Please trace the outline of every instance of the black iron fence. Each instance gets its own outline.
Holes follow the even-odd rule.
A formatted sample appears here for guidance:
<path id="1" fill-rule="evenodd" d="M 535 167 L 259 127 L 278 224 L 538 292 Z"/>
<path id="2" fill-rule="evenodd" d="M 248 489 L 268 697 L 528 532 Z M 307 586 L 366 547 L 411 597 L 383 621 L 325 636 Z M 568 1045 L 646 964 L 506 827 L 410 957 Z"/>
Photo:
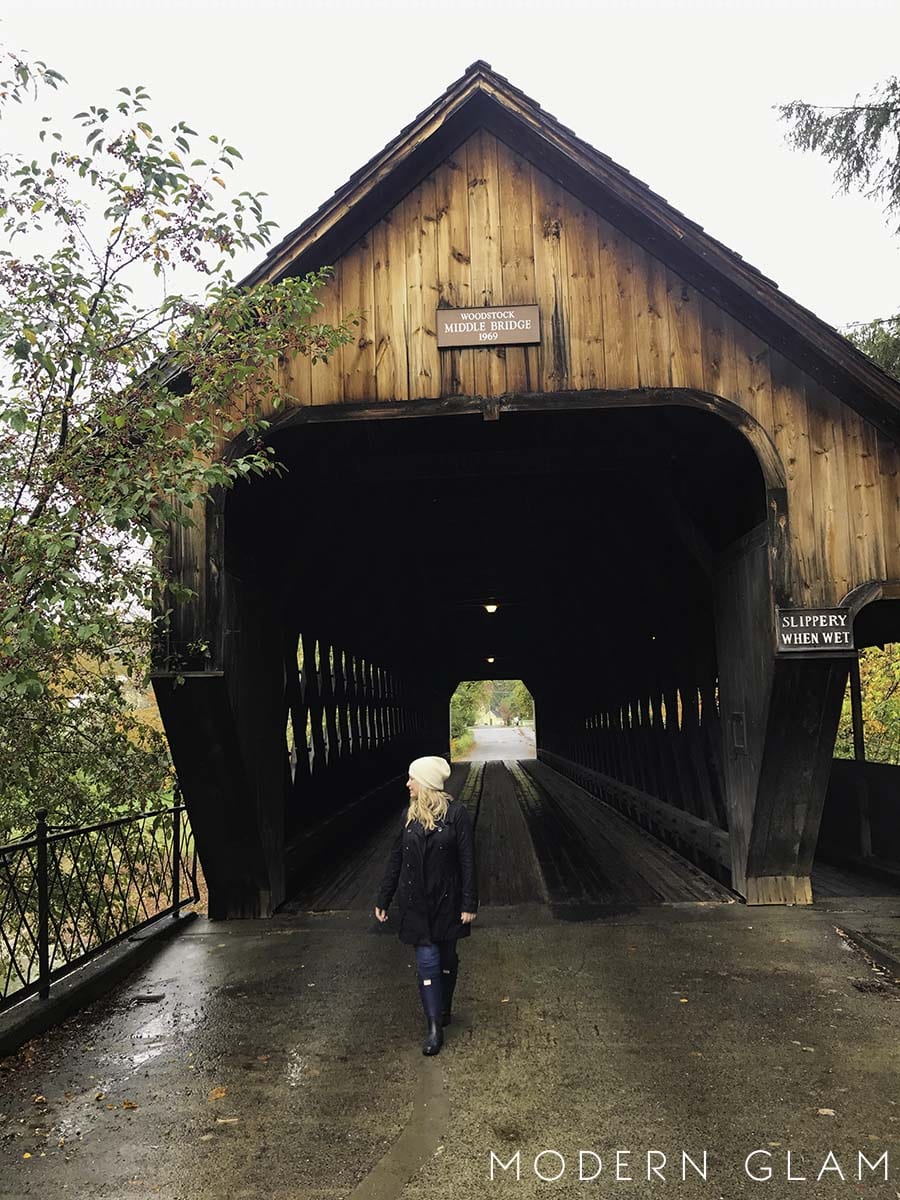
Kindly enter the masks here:
<path id="1" fill-rule="evenodd" d="M 198 901 L 196 849 L 183 803 L 167 808 L 83 827 L 47 825 L 47 810 L 38 810 L 35 833 L 0 848 L 0 1011 L 35 992 L 45 999 L 53 982 L 88 959 L 167 913 L 175 918 L 183 906 Z"/>

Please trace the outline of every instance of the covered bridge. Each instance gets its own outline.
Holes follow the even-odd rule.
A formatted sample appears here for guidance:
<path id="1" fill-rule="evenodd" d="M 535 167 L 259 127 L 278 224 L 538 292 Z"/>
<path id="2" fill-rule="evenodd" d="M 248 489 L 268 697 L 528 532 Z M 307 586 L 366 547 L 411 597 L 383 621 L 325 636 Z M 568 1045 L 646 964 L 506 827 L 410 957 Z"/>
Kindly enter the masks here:
<path id="1" fill-rule="evenodd" d="M 361 313 L 357 339 L 324 365 L 286 356 L 282 372 L 293 403 L 271 414 L 270 440 L 289 470 L 199 504 L 193 529 L 171 529 L 172 575 L 195 593 L 172 607 L 171 644 L 160 653 L 154 684 L 209 885 L 211 916 L 268 915 L 289 896 L 313 856 L 342 833 L 363 827 L 413 755 L 448 752 L 448 698 L 463 678 L 523 678 L 536 699 L 538 758 L 674 844 L 752 903 L 806 903 L 843 694 L 859 646 L 900 639 L 900 387 L 825 323 L 479 61 L 267 256 L 248 283 L 334 264 L 322 320 Z"/>

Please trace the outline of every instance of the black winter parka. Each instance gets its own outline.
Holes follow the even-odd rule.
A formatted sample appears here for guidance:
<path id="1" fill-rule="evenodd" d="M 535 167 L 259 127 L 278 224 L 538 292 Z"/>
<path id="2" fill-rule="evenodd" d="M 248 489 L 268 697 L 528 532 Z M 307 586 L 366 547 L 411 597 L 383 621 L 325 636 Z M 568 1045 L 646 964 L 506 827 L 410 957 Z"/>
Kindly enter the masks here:
<path id="1" fill-rule="evenodd" d="M 473 826 L 468 810 L 459 800 L 452 800 L 446 814 L 433 831 L 426 831 L 420 822 L 404 823 L 394 841 L 378 893 L 375 906 L 387 910 L 396 892 L 399 911 L 399 937 L 405 944 L 418 945 L 468 936 L 471 928 L 460 920 L 461 912 L 476 912 L 478 905 Z"/>

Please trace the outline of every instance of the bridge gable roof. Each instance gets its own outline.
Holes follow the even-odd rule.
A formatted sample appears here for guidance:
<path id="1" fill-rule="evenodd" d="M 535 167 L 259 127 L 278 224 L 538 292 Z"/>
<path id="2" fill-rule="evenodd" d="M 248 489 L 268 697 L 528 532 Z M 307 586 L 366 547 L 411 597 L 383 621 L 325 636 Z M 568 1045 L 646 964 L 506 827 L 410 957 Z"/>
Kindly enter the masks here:
<path id="1" fill-rule="evenodd" d="M 247 285 L 307 271 L 335 261 L 476 130 L 485 128 L 641 245 L 896 441 L 900 442 L 900 384 L 820 318 L 781 291 L 778 285 L 661 198 L 627 170 L 577 136 L 481 60 L 474 64 L 299 226 L 286 236 L 244 280 Z"/>

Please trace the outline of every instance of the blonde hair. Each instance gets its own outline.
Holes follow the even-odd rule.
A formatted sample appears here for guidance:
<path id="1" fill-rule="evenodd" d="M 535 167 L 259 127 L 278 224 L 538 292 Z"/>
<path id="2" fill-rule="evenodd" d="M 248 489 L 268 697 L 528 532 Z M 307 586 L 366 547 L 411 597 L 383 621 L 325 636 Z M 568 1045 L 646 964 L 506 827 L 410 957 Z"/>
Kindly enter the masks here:
<path id="1" fill-rule="evenodd" d="M 408 825 L 417 819 L 426 830 L 434 830 L 437 822 L 445 817 L 451 798 L 446 792 L 426 787 L 418 783 L 416 794 L 411 796 L 406 823 Z"/>

